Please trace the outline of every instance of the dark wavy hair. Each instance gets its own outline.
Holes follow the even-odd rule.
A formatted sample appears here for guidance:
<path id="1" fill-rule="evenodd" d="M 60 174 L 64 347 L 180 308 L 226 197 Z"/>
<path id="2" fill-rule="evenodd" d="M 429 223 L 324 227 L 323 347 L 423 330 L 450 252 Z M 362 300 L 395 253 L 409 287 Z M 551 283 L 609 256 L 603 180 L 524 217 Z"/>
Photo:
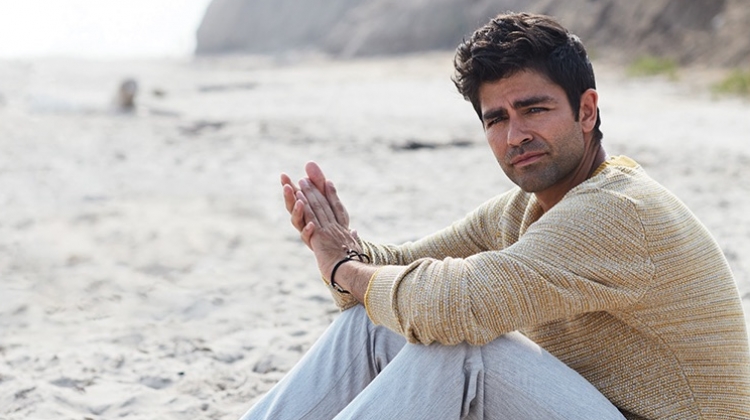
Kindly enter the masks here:
<path id="1" fill-rule="evenodd" d="M 511 76 L 519 71 L 532 70 L 544 75 L 564 90 L 574 114 L 575 122 L 579 119 L 580 96 L 589 88 L 596 89 L 593 68 L 581 40 L 551 18 L 547 16 L 522 13 L 499 14 L 487 24 L 475 31 L 469 39 L 464 41 L 458 46 L 454 60 L 454 74 L 452 79 L 460 93 L 470 102 L 481 119 L 481 105 L 479 101 L 479 88 L 483 83 L 496 81 Z M 603 135 L 599 128 L 601 119 L 598 111 L 594 132 L 594 141 L 601 141 Z"/>

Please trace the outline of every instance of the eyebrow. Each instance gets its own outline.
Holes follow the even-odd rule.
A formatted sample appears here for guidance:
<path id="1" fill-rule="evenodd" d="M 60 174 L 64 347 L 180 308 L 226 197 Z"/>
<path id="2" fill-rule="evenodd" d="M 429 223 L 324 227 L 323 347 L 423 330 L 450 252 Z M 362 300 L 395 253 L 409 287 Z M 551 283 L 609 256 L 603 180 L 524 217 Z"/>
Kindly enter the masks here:
<path id="1" fill-rule="evenodd" d="M 513 103 L 513 108 L 518 109 L 540 104 L 547 103 L 556 102 L 555 98 L 551 96 L 547 95 L 537 95 L 539 96 L 534 96 L 527 98 L 518 100 Z"/>
<path id="2" fill-rule="evenodd" d="M 513 109 L 520 109 L 545 103 L 553 103 L 557 101 L 554 97 L 547 95 L 539 95 L 517 100 L 512 105 Z M 482 121 L 487 121 L 506 114 L 507 114 L 506 108 L 496 108 L 486 112 L 482 116 Z"/>

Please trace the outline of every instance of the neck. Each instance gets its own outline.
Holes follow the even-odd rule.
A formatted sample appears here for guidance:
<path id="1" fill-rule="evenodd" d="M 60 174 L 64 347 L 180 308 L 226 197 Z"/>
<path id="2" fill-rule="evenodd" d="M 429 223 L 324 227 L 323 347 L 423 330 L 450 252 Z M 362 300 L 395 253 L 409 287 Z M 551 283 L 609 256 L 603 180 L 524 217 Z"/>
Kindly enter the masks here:
<path id="1" fill-rule="evenodd" d="M 567 192 L 591 177 L 598 167 L 607 159 L 607 155 L 600 143 L 591 142 L 589 148 L 586 152 L 578 167 L 563 179 L 552 187 L 540 192 L 535 193 L 537 200 L 545 213 L 561 200 Z"/>

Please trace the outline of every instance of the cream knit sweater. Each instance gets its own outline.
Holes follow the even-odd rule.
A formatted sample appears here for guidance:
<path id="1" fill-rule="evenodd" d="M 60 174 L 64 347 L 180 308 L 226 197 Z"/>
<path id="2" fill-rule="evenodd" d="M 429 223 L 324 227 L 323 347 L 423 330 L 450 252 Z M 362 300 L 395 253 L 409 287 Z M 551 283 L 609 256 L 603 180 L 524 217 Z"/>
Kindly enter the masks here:
<path id="1" fill-rule="evenodd" d="M 584 376 L 630 419 L 750 419 L 750 360 L 745 322 L 735 282 L 719 246 L 684 204 L 648 176 L 635 162 L 623 156 L 606 161 L 592 177 L 572 190 L 545 214 L 532 195 L 516 189 L 489 201 L 457 223 L 424 239 L 398 246 L 382 246 L 362 241 L 362 246 L 380 268 L 371 280 L 364 304 L 371 319 L 405 336 L 411 342 L 453 344 L 465 341 L 478 346 L 517 329 Z M 334 296 L 342 309 L 352 305 L 350 297 Z"/>

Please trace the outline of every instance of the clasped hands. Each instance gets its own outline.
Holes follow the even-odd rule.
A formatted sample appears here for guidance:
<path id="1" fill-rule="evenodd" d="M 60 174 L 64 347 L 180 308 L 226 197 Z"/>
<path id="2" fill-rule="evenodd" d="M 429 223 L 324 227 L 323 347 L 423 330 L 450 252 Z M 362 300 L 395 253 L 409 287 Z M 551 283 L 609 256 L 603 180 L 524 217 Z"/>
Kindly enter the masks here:
<path id="1" fill-rule="evenodd" d="M 346 258 L 350 250 L 361 252 L 357 239 L 356 232 L 349 229 L 349 214 L 337 195 L 334 184 L 326 178 L 319 166 L 313 162 L 309 162 L 305 167 L 307 178 L 302 178 L 296 186 L 287 174 L 280 175 L 286 209 L 290 213 L 292 225 L 299 231 L 302 241 L 313 251 L 322 277 L 329 280 L 335 265 Z M 342 287 L 350 291 L 358 301 L 362 301 L 366 285 L 357 284 L 356 273 L 352 268 L 343 268 L 356 262 L 346 262 L 337 272 L 335 281 Z"/>

